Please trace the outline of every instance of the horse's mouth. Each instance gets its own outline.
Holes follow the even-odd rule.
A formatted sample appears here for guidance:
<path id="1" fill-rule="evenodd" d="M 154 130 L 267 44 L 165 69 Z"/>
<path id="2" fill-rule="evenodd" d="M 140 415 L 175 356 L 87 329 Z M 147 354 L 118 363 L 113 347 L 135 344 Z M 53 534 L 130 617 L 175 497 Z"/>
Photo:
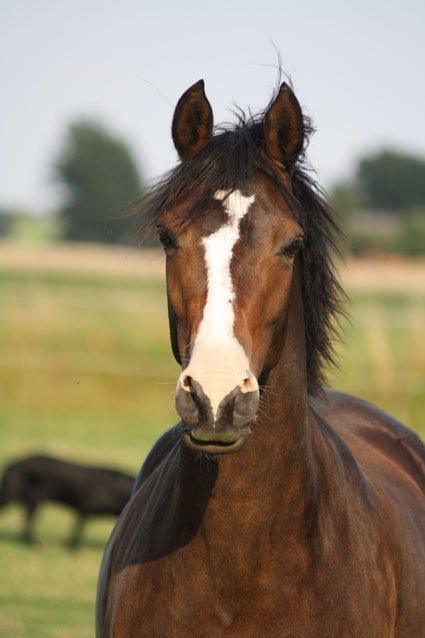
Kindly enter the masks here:
<path id="1" fill-rule="evenodd" d="M 245 437 L 240 436 L 231 441 L 216 439 L 202 440 L 194 437 L 192 433 L 187 431 L 184 431 L 181 436 L 183 444 L 196 451 L 206 454 L 224 454 L 238 451 L 241 448 L 245 441 Z"/>

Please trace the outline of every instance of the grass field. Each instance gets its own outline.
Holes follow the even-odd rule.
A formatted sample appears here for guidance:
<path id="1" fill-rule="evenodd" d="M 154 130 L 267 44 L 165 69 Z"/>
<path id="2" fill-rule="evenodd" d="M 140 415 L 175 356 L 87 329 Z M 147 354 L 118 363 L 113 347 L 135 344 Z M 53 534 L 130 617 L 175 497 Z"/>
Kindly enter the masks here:
<path id="1" fill-rule="evenodd" d="M 172 396 L 178 368 L 170 355 L 162 267 L 156 255 L 92 247 L 70 247 L 37 248 L 5 246 L 0 247 L 0 464 L 25 453 L 41 450 L 84 462 L 105 463 L 135 472 L 155 439 L 175 419 Z M 339 346 L 341 369 L 330 376 L 332 384 L 376 402 L 421 433 L 425 435 L 425 265 L 410 267 L 397 264 L 350 264 L 344 274 L 351 296 L 352 325 L 344 325 L 344 345 Z M 72 523 L 72 514 L 61 507 L 45 506 L 36 525 L 40 546 L 25 548 L 18 540 L 22 512 L 12 506 L 0 513 L 0 638 L 91 638 L 93 634 L 93 602 L 101 552 L 113 522 L 109 520 L 89 523 L 83 549 L 69 554 L 62 546 Z"/>

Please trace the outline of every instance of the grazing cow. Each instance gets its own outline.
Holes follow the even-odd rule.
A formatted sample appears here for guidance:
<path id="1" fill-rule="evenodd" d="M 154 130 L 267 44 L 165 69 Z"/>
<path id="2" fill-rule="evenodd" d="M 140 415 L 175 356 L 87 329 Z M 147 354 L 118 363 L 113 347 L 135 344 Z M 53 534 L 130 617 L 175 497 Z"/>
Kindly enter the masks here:
<path id="1" fill-rule="evenodd" d="M 67 543 L 70 548 L 75 548 L 80 544 L 84 523 L 88 516 L 97 515 L 119 515 L 130 497 L 135 477 L 116 470 L 99 467 L 88 467 L 44 455 L 33 455 L 22 459 L 9 465 L 4 471 L 0 491 L 0 507 L 12 502 L 21 503 L 27 512 L 23 532 L 23 540 L 29 544 L 34 542 L 33 528 L 35 514 L 38 506 L 45 501 L 57 502 L 69 506 L 76 511 L 77 515 L 75 526 Z"/>

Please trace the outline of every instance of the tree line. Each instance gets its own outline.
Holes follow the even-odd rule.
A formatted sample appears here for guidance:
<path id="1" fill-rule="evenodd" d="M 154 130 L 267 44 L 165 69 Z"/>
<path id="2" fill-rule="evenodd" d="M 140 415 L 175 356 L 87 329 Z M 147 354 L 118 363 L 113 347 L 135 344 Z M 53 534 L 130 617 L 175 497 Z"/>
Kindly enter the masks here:
<path id="1" fill-rule="evenodd" d="M 132 215 L 125 212 L 129 204 L 142 193 L 143 184 L 137 163 L 128 144 L 117 135 L 98 122 L 87 119 L 79 119 L 69 124 L 61 146 L 52 166 L 54 182 L 59 186 L 60 203 L 55 214 L 55 219 L 57 228 L 56 237 L 63 240 L 127 244 L 131 242 L 134 234 L 136 221 Z M 9 234 L 14 224 L 28 224 L 30 216 L 20 211 L 8 211 L 4 208 L 0 213 L 0 236 Z"/>
<path id="2" fill-rule="evenodd" d="M 346 232 L 349 250 L 354 253 L 375 252 L 395 252 L 413 256 L 425 254 L 425 158 L 393 149 L 382 149 L 359 158 L 353 176 L 347 180 L 337 183 L 331 191 L 331 199 L 334 208 L 342 217 Z"/>
<path id="3" fill-rule="evenodd" d="M 136 160 L 128 144 L 116 134 L 97 122 L 80 118 L 69 125 L 59 151 L 53 163 L 54 178 L 60 187 L 61 201 L 56 216 L 59 237 L 66 240 L 114 243 L 130 243 L 134 234 L 136 221 L 133 216 L 125 213 L 126 206 L 142 193 L 143 183 Z M 425 158 L 393 149 L 382 149 L 359 158 L 352 176 L 334 185 L 330 192 L 331 201 L 335 210 L 341 215 L 349 240 L 349 249 L 353 252 L 364 252 L 370 250 L 403 252 L 414 255 L 425 253 Z M 0 235 L 7 235 L 13 222 L 13 214 L 3 209 L 0 213 Z"/>
<path id="4" fill-rule="evenodd" d="M 54 175 L 63 189 L 63 201 L 59 211 L 64 239 L 71 240 L 113 243 L 128 243 L 134 229 L 135 220 L 123 212 L 125 205 L 140 194 L 142 186 L 138 168 L 132 153 L 127 144 L 98 123 L 80 119 L 70 125 L 64 144 L 54 165 Z"/>

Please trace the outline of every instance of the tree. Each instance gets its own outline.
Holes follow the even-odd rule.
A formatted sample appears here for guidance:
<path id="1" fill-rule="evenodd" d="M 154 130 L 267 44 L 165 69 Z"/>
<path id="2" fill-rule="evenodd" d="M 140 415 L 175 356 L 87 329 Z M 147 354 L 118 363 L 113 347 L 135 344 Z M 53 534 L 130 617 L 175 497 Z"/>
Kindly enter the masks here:
<path id="1" fill-rule="evenodd" d="M 350 181 L 340 181 L 334 185 L 330 192 L 330 202 L 333 208 L 338 214 L 338 215 L 344 219 L 349 218 L 354 213 L 358 212 L 362 204 L 360 196 L 355 185 Z"/>
<path id="2" fill-rule="evenodd" d="M 100 124 L 86 120 L 79 120 L 70 124 L 66 136 L 64 145 L 54 165 L 54 171 L 58 182 L 64 186 L 64 201 L 60 211 L 63 227 L 63 235 L 67 240 L 96 241 L 112 243 L 127 243 L 130 239 L 134 226 L 134 219 L 122 213 L 124 206 L 138 195 L 141 189 L 139 174 L 134 160 L 126 143 L 111 134 Z"/>
<path id="3" fill-rule="evenodd" d="M 12 213 L 8 210 L 0 208 L 0 238 L 8 237 L 11 233 L 13 226 L 13 217 Z"/>
<path id="4" fill-rule="evenodd" d="M 425 159 L 423 158 L 390 150 L 383 150 L 377 153 L 367 156 L 359 161 L 357 172 L 357 179 L 359 187 L 364 196 L 366 205 L 372 208 L 381 209 L 393 209 L 398 210 L 412 207 L 425 205 Z"/>
<path id="5" fill-rule="evenodd" d="M 409 256 L 423 256 L 425 253 L 425 208 L 415 208 L 407 212 L 403 219 L 403 224 L 402 231 L 398 239 L 397 246 L 398 251 Z"/>

